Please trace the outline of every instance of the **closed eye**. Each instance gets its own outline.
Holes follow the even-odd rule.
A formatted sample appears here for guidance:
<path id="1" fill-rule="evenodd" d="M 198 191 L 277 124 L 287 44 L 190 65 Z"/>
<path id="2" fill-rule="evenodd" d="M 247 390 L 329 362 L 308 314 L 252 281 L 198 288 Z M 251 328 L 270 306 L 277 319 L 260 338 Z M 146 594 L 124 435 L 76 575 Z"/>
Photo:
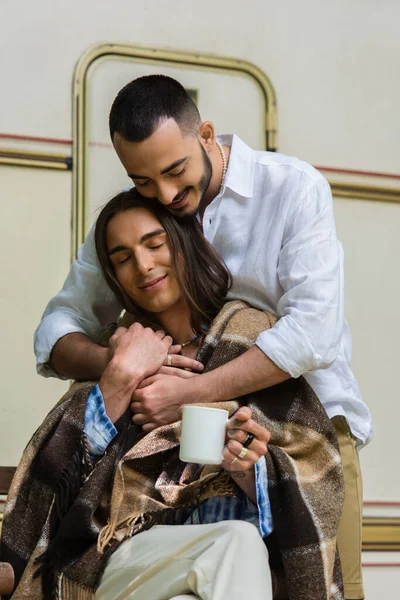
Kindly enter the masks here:
<path id="1" fill-rule="evenodd" d="M 170 176 L 173 177 L 178 178 L 182 176 L 186 171 L 186 165 L 180 172 L 172 174 L 171 172 Z"/>
<path id="2" fill-rule="evenodd" d="M 120 265 L 126 262 L 130 259 L 130 256 L 126 256 L 128 257 L 122 259 L 118 261 L 118 265 L 119 263 Z"/>
<path id="3" fill-rule="evenodd" d="M 147 181 L 143 182 L 134 181 L 135 187 L 144 187 L 150 183 L 150 180 L 145 180 Z"/>
<path id="4" fill-rule="evenodd" d="M 148 245 L 149 249 L 154 250 L 162 247 L 163 245 L 164 247 L 165 242 L 158 245 L 154 246 L 149 246 Z"/>

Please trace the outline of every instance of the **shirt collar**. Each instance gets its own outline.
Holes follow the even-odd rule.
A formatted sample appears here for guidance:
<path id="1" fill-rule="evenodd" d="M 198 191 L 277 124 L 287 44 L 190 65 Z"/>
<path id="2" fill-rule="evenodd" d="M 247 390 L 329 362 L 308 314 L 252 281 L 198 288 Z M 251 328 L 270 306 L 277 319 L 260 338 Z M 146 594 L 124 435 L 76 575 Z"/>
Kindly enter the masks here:
<path id="1" fill-rule="evenodd" d="M 217 136 L 218 141 L 224 146 L 228 146 L 231 148 L 228 167 L 225 178 L 224 185 L 236 193 L 244 197 L 252 197 L 253 193 L 254 177 L 254 151 L 242 140 L 236 134 L 222 134 Z"/>

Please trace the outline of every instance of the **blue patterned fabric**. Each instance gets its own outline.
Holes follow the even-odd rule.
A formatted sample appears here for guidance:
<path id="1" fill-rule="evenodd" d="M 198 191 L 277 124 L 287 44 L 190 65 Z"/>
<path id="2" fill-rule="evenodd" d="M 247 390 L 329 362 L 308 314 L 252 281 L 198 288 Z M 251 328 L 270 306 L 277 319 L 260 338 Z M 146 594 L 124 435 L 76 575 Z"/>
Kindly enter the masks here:
<path id="1" fill-rule="evenodd" d="M 116 429 L 106 413 L 103 398 L 99 386 L 95 385 L 88 398 L 86 407 L 84 429 L 89 446 L 89 451 L 92 456 L 98 457 L 103 455 L 107 447 L 117 433 Z"/>
<path id="2" fill-rule="evenodd" d="M 255 464 L 257 506 L 253 504 L 246 494 L 239 489 L 238 498 L 226 497 L 212 498 L 202 503 L 193 513 L 192 518 L 188 520 L 186 524 L 206 524 L 218 522 L 225 520 L 242 520 L 250 522 L 256 526 L 262 537 L 269 535 L 273 529 L 272 518 L 268 492 L 268 478 L 265 460 L 262 458 Z M 87 401 L 84 430 L 88 441 L 90 454 L 95 458 L 103 455 L 108 445 L 118 432 L 106 414 L 103 398 L 99 387 L 97 384 L 92 390 Z"/>
<path id="3" fill-rule="evenodd" d="M 268 536 L 273 530 L 273 524 L 271 508 L 268 492 L 268 476 L 266 462 L 263 457 L 255 464 L 256 489 L 257 505 L 259 514 L 260 532 L 262 537 Z"/>

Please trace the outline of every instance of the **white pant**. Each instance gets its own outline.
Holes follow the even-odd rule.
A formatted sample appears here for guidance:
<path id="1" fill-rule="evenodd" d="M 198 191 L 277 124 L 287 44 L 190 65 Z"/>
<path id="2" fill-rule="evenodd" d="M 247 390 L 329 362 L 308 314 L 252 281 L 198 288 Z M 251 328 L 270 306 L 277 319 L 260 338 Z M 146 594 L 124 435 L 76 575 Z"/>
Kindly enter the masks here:
<path id="1" fill-rule="evenodd" d="M 156 526 L 125 541 L 110 558 L 96 594 L 96 600 L 182 600 L 186 599 L 217 600 L 272 600 L 271 578 L 267 550 L 255 526 L 247 522 L 234 520 L 204 525 Z"/>

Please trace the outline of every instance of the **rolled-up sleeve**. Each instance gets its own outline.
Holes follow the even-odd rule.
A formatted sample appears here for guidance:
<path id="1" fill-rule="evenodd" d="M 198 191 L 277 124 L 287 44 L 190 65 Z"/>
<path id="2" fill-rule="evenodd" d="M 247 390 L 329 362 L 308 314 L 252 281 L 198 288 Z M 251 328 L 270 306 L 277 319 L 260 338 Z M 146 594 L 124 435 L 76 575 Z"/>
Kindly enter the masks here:
<path id="1" fill-rule="evenodd" d="M 103 455 L 108 445 L 117 434 L 116 429 L 106 413 L 104 402 L 98 383 L 91 391 L 86 404 L 84 430 L 88 444 L 89 452 L 92 456 L 98 457 Z"/>
<path id="2" fill-rule="evenodd" d="M 119 303 L 105 281 L 96 254 L 94 239 L 94 225 L 90 231 L 84 243 L 78 251 L 78 257 L 71 266 L 68 276 L 62 289 L 48 304 L 34 336 L 34 347 L 37 364 L 37 372 L 46 377 L 60 377 L 60 375 L 54 372 L 48 364 L 51 352 L 57 341 L 65 335 L 76 332 L 84 333 L 96 341 L 106 326 L 117 319 L 121 311 Z"/>
<path id="3" fill-rule="evenodd" d="M 343 252 L 336 235 L 332 197 L 329 185 L 324 178 L 310 186 L 301 198 L 286 223 L 282 247 L 279 255 L 278 278 L 284 292 L 278 303 L 277 310 L 279 320 L 273 328 L 260 334 L 256 343 L 265 354 L 279 367 L 293 377 L 298 377 L 304 373 L 315 370 L 327 368 L 335 359 L 338 353 L 344 325 L 343 292 Z"/>

